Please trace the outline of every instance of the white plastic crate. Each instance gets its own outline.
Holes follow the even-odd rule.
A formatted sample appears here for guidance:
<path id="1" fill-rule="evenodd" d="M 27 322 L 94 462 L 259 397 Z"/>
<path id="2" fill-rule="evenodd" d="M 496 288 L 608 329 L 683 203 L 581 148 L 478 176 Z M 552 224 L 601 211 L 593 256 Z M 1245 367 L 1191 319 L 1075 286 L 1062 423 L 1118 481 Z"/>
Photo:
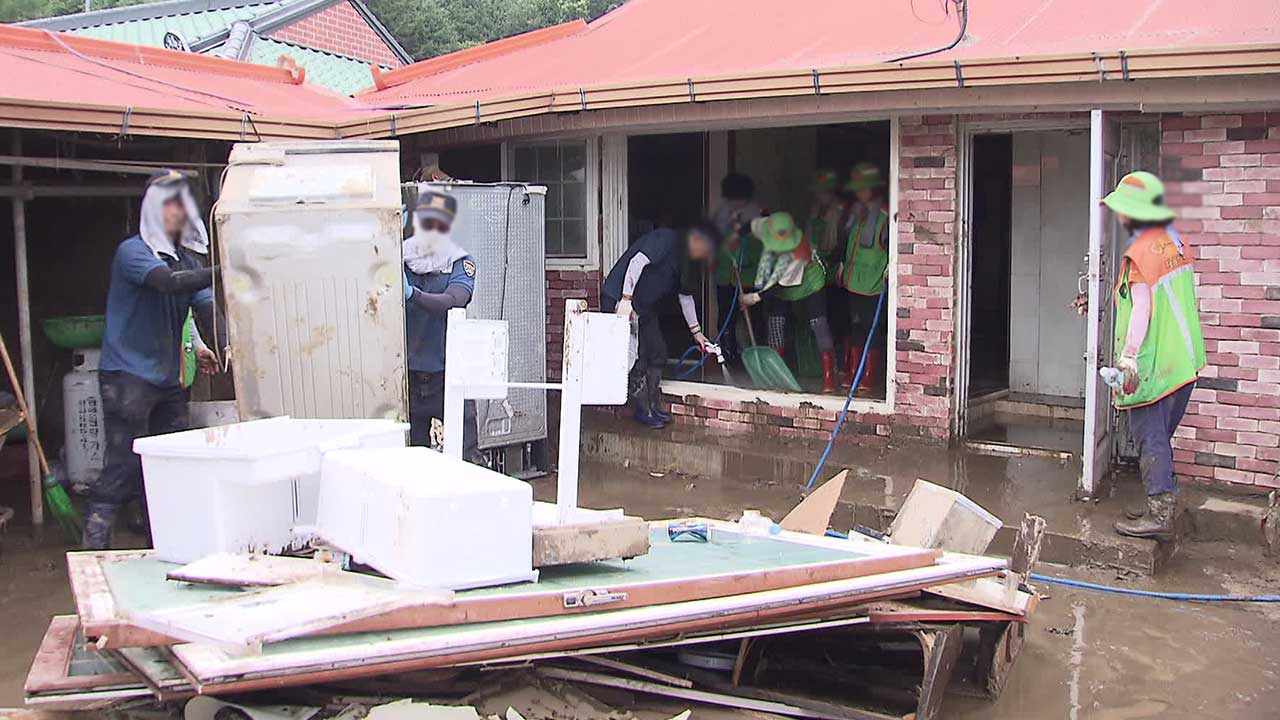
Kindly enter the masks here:
<path id="1" fill-rule="evenodd" d="M 327 453 L 323 462 L 317 534 L 321 541 L 336 547 L 394 579 L 417 586 L 455 590 L 512 583 L 537 579 L 532 567 L 532 490 L 527 483 L 425 448 L 415 447 L 390 450 L 346 450 Z"/>
<path id="2" fill-rule="evenodd" d="M 157 558 L 173 562 L 190 562 L 216 552 L 280 552 L 302 539 L 293 528 L 314 525 L 318 498 L 319 476 L 323 452 L 334 449 L 364 447 L 404 447 L 408 425 L 387 420 L 316 420 L 279 417 L 136 439 L 132 449 L 141 456 L 152 537 Z"/>

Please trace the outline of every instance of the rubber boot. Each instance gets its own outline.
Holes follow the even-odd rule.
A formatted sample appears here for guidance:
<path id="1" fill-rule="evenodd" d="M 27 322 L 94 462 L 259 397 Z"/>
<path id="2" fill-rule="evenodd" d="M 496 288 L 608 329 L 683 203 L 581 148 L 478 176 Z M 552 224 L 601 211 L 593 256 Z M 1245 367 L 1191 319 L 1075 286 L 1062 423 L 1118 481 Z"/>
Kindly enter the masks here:
<path id="1" fill-rule="evenodd" d="M 833 351 L 827 351 L 820 354 L 823 376 L 823 384 L 822 391 L 825 393 L 833 393 L 836 389 L 835 370 L 835 357 Z"/>
<path id="2" fill-rule="evenodd" d="M 1174 540 L 1174 519 L 1176 503 L 1174 493 L 1163 493 L 1148 496 L 1146 512 L 1140 519 L 1116 522 L 1114 528 L 1119 534 L 1131 537 L 1153 539 L 1164 542 Z"/>
<path id="3" fill-rule="evenodd" d="M 858 370 L 858 366 L 861 361 L 863 350 L 862 346 L 850 344 L 847 355 L 847 375 L 842 379 L 841 386 L 846 388 L 851 387 Z"/>
<path id="4" fill-rule="evenodd" d="M 672 416 L 661 408 L 661 372 L 657 370 L 651 370 L 646 378 L 646 384 L 649 394 L 649 404 L 653 415 L 660 420 L 664 425 L 672 421 Z"/>
<path id="5" fill-rule="evenodd" d="M 656 371 L 647 371 L 644 376 L 642 384 L 634 399 L 634 406 L 633 419 L 638 423 L 646 427 L 654 429 L 662 428 L 666 423 L 654 413 L 654 405 L 653 398 L 660 395 L 660 391 L 657 387 Z"/>
<path id="6" fill-rule="evenodd" d="M 111 546 L 112 533 L 118 508 L 107 504 L 99 503 L 90 503 L 85 514 L 82 538 L 82 550 L 108 550 Z"/>
<path id="7" fill-rule="evenodd" d="M 1137 520 L 1145 516 L 1147 512 L 1146 502 L 1139 504 L 1135 504 L 1124 509 L 1124 514 L 1127 519 L 1132 520 Z"/>

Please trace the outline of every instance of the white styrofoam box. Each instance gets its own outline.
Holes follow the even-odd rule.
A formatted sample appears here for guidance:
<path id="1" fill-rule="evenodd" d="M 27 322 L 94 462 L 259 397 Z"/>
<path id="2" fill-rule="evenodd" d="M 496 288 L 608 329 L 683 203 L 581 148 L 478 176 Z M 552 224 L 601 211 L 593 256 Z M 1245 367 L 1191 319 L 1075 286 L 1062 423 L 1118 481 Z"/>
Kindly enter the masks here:
<path id="1" fill-rule="evenodd" d="M 508 353 L 509 349 L 507 320 L 466 319 L 464 310 L 456 308 L 448 313 L 448 330 L 446 346 L 446 364 L 450 382 L 463 382 L 465 397 L 469 399 L 506 398 L 509 373 Z"/>
<path id="2" fill-rule="evenodd" d="M 629 320 L 611 313 L 588 312 L 582 314 L 586 324 L 584 343 L 586 362 L 583 363 L 582 405 L 622 405 L 627 401 L 627 377 L 630 366 L 628 347 L 631 333 Z"/>
<path id="3" fill-rule="evenodd" d="M 317 536 L 397 581 L 425 587 L 456 590 L 534 580 L 537 574 L 532 570 L 532 491 L 529 484 L 423 447 L 392 449 L 341 450 L 327 453 L 323 461 Z"/>
<path id="4" fill-rule="evenodd" d="M 386 420 L 314 420 L 279 417 L 136 439 L 133 448 L 141 457 L 152 536 L 157 558 L 173 562 L 190 562 L 216 552 L 278 552 L 298 542 L 294 527 L 314 524 L 323 452 L 338 448 L 403 446 L 408 425 Z"/>

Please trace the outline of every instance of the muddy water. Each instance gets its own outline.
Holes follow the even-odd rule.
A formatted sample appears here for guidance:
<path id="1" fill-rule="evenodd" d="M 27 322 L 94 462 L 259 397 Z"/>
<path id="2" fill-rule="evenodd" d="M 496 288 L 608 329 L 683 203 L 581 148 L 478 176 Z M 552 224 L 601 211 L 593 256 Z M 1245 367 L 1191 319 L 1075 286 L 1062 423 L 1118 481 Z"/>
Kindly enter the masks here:
<path id="1" fill-rule="evenodd" d="M 1267 719 L 1280 717 L 1280 607 L 1191 604 L 1118 596 L 1051 586 L 1029 627 L 1027 643 L 1003 696 L 994 704 L 949 696 L 942 715 L 947 718 L 1136 720 L 1142 718 L 1200 718 Z M 948 452 L 912 450 L 842 451 L 836 463 L 854 470 L 844 498 L 900 498 L 917 476 L 963 488 L 996 512 L 1035 502 L 1059 524 L 1098 524 L 1097 508 L 1067 502 L 1075 470 L 1044 461 L 957 457 Z M 800 499 L 806 468 L 749 461 L 729 475 L 710 477 L 679 475 L 668 468 L 585 463 L 581 501 L 589 507 L 627 507 L 630 512 L 653 518 L 698 514 L 733 519 L 745 508 L 757 508 L 777 518 Z M 51 615 L 74 612 L 62 555 L 66 548 L 29 542 L 25 527 L 16 526 L 3 539 L 0 566 L 0 707 L 21 706 L 23 680 Z M 1202 592 L 1280 592 L 1280 575 L 1274 562 L 1261 562 L 1256 549 L 1213 544 L 1188 544 L 1168 575 L 1155 580 L 1128 581 L 1109 573 L 1042 567 L 1044 573 L 1140 588 Z M 0 470 L 0 502 L 21 506 L 10 493 L 19 480 Z M 545 478 L 534 483 L 539 499 L 551 499 L 555 482 Z M 705 717 L 728 716 L 717 711 Z"/>

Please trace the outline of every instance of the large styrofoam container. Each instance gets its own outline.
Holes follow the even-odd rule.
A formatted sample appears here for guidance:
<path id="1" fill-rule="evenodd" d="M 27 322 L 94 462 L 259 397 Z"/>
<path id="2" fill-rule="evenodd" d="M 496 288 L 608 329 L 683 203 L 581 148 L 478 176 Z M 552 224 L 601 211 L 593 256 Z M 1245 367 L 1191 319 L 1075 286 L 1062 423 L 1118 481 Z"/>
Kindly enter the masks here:
<path id="1" fill-rule="evenodd" d="M 532 580 L 537 577 L 532 568 L 532 490 L 527 483 L 425 448 L 412 447 L 399 449 L 351 450 L 328 452 L 323 461 L 317 534 L 320 540 L 351 554 L 353 558 L 399 581 L 425 587 L 457 590 Z"/>
<path id="2" fill-rule="evenodd" d="M 305 538 L 293 530 L 314 525 L 318 501 L 321 459 L 328 450 L 363 447 L 404 447 L 408 425 L 388 420 L 316 420 L 279 417 L 136 439 L 132 449 L 141 456 L 152 538 L 157 558 L 173 562 L 190 562 L 216 552 L 279 552 Z"/>

